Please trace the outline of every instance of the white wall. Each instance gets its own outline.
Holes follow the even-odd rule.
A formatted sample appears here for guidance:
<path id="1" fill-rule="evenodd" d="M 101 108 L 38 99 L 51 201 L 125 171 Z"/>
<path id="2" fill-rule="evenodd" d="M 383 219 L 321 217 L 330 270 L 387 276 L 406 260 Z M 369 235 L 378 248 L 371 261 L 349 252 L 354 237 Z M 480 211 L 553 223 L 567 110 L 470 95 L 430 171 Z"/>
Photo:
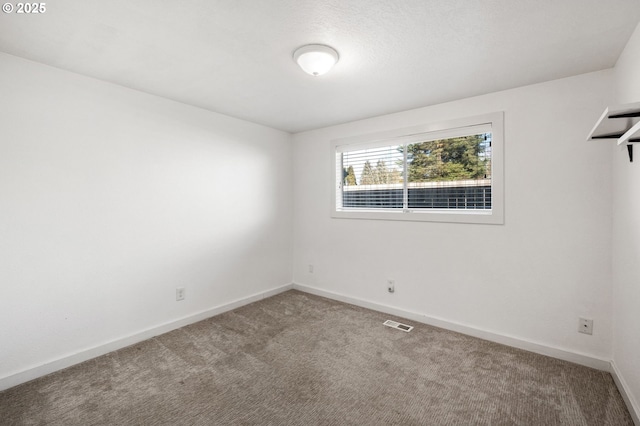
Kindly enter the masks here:
<path id="1" fill-rule="evenodd" d="M 627 393 L 635 408 L 636 416 L 640 415 L 640 322 L 639 318 L 640 312 L 640 146 L 635 143 L 634 162 L 629 162 L 625 146 L 613 147 L 613 275 L 613 362 L 627 388 Z M 636 102 L 640 102 L 640 26 L 639 24 L 615 66 L 616 102 L 621 104 Z"/>
<path id="2" fill-rule="evenodd" d="M 0 380 L 40 365 L 241 298 L 291 283 L 291 136 L 285 133 L 6 55 L 0 54 L 0 349 Z M 175 287 L 186 286 L 186 301 L 175 301 Z"/>
<path id="3" fill-rule="evenodd" d="M 611 358 L 611 164 L 609 143 L 586 142 L 586 136 L 612 96 L 612 71 L 608 70 L 327 128 L 294 135 L 294 282 L 351 298 L 388 306 L 507 336 L 605 360 Z M 331 177 L 330 140 L 505 110 L 505 225 L 483 225 L 336 219 L 330 218 Z M 579 316 L 594 319 L 594 336 L 577 333 Z M 390 295 L 386 289 L 386 278 L 396 279 L 396 292 Z M 308 273 L 308 264 L 314 264 L 314 273 Z"/>

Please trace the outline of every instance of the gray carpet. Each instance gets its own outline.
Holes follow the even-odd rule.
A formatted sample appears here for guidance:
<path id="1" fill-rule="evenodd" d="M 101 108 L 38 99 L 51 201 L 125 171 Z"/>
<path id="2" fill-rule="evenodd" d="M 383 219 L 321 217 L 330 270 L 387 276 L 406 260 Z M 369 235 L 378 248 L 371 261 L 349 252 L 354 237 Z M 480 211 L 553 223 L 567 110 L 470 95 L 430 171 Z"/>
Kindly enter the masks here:
<path id="1" fill-rule="evenodd" d="M 296 291 L 290 291 L 106 355 L 0 393 L 0 424 L 8 425 L 458 425 L 633 425 L 610 374 L 581 366 L 428 326 Z M 381 325 L 390 318 L 416 325 L 410 334 Z"/>

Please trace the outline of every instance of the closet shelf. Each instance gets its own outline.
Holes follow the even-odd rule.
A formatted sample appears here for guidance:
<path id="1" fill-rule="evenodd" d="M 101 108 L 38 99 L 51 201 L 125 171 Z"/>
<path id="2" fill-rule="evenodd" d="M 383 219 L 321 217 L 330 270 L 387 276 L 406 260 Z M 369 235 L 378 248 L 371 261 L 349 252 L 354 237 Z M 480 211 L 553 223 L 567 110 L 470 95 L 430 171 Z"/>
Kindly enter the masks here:
<path id="1" fill-rule="evenodd" d="M 631 143 L 640 142 L 640 103 L 635 103 L 615 106 L 606 108 L 590 133 L 587 140 L 610 139 L 615 139 L 618 145 L 628 143 L 627 147 L 630 161 L 633 161 L 633 151 Z"/>

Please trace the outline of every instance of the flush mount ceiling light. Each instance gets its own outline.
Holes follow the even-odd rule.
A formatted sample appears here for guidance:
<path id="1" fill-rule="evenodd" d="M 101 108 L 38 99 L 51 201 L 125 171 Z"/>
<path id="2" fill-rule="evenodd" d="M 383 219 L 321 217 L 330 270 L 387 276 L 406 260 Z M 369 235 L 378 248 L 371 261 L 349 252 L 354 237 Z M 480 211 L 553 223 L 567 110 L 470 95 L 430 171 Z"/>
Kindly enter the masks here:
<path id="1" fill-rule="evenodd" d="M 294 59 L 303 70 L 309 74 L 315 76 L 319 76 L 324 74 L 327 72 L 338 62 L 339 56 L 336 50 L 326 45 L 312 44 L 299 47 L 293 54 Z"/>

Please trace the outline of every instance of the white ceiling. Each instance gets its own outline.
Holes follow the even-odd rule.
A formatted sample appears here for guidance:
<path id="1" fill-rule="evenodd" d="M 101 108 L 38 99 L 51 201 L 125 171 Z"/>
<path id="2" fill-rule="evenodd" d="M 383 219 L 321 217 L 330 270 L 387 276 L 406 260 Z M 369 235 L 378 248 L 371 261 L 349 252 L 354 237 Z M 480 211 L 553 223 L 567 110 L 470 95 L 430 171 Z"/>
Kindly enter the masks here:
<path id="1" fill-rule="evenodd" d="M 0 51 L 153 94 L 291 132 L 297 132 L 438 103 L 612 67 L 640 19 L 640 0 L 337 0 L 55 0 L 46 3 L 47 11 L 41 15 L 0 14 Z M 292 60 L 292 52 L 302 44 L 317 43 L 332 45 L 342 56 L 333 71 L 316 78 L 303 73 Z"/>

